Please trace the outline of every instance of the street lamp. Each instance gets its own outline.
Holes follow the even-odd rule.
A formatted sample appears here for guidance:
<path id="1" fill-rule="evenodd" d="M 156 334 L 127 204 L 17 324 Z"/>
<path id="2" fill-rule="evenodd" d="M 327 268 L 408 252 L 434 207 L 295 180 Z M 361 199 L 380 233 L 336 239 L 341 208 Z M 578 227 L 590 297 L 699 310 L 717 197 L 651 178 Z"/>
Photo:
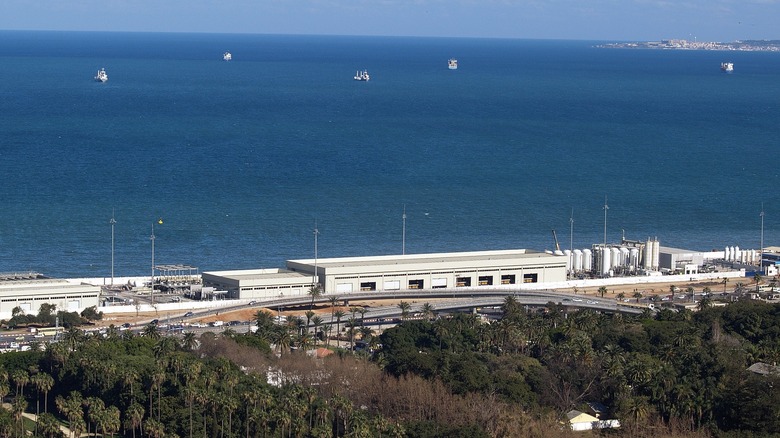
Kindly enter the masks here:
<path id="1" fill-rule="evenodd" d="M 313 231 L 314 237 L 314 270 L 313 287 L 317 287 L 319 283 L 318 280 L 317 264 L 318 254 L 318 238 L 319 232 L 317 227 L 317 223 L 315 220 L 315 227 Z"/>
<path id="2" fill-rule="evenodd" d="M 607 212 L 609 208 L 607 202 L 607 197 L 605 194 L 605 203 L 603 208 L 604 210 L 604 246 L 606 249 L 607 237 Z"/>
<path id="3" fill-rule="evenodd" d="M 405 255 L 405 230 L 406 218 L 405 205 L 404 203 L 402 218 L 402 255 Z"/>
<path id="4" fill-rule="evenodd" d="M 760 213 L 761 223 L 761 233 L 759 259 L 758 263 L 759 265 L 759 271 L 761 271 L 763 267 L 763 255 L 764 233 L 764 214 L 765 216 L 763 204 L 762 202 L 762 208 Z"/>
<path id="5" fill-rule="evenodd" d="M 114 211 L 112 208 L 112 218 L 110 219 L 111 231 L 111 287 L 114 283 L 114 241 L 115 243 L 114 236 L 115 236 L 114 232 L 114 228 L 116 223 L 114 216 Z"/>
<path id="6" fill-rule="evenodd" d="M 155 243 L 154 224 L 155 224 L 153 221 L 151 228 L 151 234 L 150 238 L 151 242 L 151 272 L 150 295 L 150 303 L 154 306 L 154 289 L 155 267 L 155 250 L 154 241 Z M 158 219 L 156 223 L 163 224 L 162 219 Z"/>

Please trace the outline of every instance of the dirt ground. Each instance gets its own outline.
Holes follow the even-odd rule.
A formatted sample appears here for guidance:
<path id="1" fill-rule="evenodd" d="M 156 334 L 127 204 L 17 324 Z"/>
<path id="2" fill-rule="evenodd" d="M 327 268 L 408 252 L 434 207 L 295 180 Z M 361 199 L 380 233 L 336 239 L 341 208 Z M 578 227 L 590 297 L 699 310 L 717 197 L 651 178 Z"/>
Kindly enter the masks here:
<path id="1" fill-rule="evenodd" d="M 633 284 L 607 286 L 605 297 L 614 298 L 622 292 L 626 298 L 633 298 L 634 293 L 639 292 L 645 297 L 656 295 L 662 296 L 669 295 L 671 286 L 676 286 L 682 292 L 692 286 L 697 293 L 701 293 L 705 287 L 709 287 L 713 292 L 722 292 L 724 287 L 723 282 L 718 280 L 708 280 L 695 282 L 671 283 Z M 98 322 L 98 326 L 120 325 L 127 322 L 133 324 L 155 318 L 165 321 L 168 316 L 172 319 L 181 317 L 181 313 L 158 312 L 141 312 L 137 317 L 135 313 L 123 314 L 107 314 L 102 321 Z M 245 321 L 252 320 L 260 307 L 254 307 L 228 312 L 219 312 L 219 315 L 211 315 L 188 319 L 189 322 L 200 322 L 207 323 L 219 320 L 225 321 L 238 320 Z M 370 308 L 396 305 L 401 299 L 393 300 L 373 300 L 349 302 L 353 306 L 361 306 Z M 580 295 L 600 297 L 599 286 L 580 288 L 574 288 L 556 289 L 560 292 L 573 293 Z M 303 306 L 299 309 L 280 312 L 282 316 L 294 315 L 303 317 L 309 306 Z M 311 309 L 316 313 L 330 315 L 331 309 L 328 304 L 324 303 Z M 414 304 L 429 302 L 433 304 L 440 299 L 432 299 L 418 298 L 416 299 L 404 299 Z M 748 279 L 731 279 L 726 286 L 727 290 L 731 290 L 739 282 L 748 283 Z M 347 314 L 351 313 L 348 307 L 336 307 Z M 273 309 L 264 309 L 276 315 L 277 311 Z"/>

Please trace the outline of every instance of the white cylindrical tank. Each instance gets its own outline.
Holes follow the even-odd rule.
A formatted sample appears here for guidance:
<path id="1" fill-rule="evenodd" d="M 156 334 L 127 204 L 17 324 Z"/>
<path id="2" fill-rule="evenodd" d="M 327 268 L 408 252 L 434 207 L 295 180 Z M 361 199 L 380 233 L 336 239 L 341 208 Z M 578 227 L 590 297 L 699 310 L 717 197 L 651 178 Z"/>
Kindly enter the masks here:
<path id="1" fill-rule="evenodd" d="M 653 243 L 653 269 L 658 270 L 660 265 L 660 243 L 656 238 Z"/>
<path id="2" fill-rule="evenodd" d="M 572 260 L 572 252 L 567 249 L 563 251 L 563 253 L 566 257 L 566 268 L 567 272 L 572 272 L 572 265 L 573 267 Z"/>
<path id="3" fill-rule="evenodd" d="M 742 254 L 741 253 L 739 246 L 734 246 L 734 255 L 733 260 L 738 262 L 741 261 Z"/>
<path id="4" fill-rule="evenodd" d="M 724 252 L 724 260 L 730 260 L 731 253 L 730 251 L 730 247 L 728 246 L 726 246 Z"/>
<path id="5" fill-rule="evenodd" d="M 582 269 L 585 271 L 592 271 L 593 269 L 592 258 L 592 252 L 591 250 L 586 248 L 582 250 Z"/>
<path id="6" fill-rule="evenodd" d="M 652 257 L 653 251 L 653 247 L 652 240 L 648 239 L 645 246 L 644 251 L 644 268 L 648 270 L 653 270 L 652 264 L 653 256 Z"/>
<path id="7" fill-rule="evenodd" d="M 619 249 L 620 253 L 620 261 L 621 266 L 629 266 L 629 249 L 625 247 L 622 247 Z"/>
<path id="8" fill-rule="evenodd" d="M 606 247 L 600 248 L 601 262 L 601 274 L 608 275 L 611 267 L 611 253 L 610 248 Z"/>
<path id="9" fill-rule="evenodd" d="M 630 249 L 629 261 L 629 265 L 633 268 L 635 269 L 639 267 L 639 249 L 634 247 Z"/>
<path id="10" fill-rule="evenodd" d="M 582 271 L 583 267 L 583 253 L 580 249 L 576 249 L 573 251 L 572 258 L 572 265 L 574 272 L 578 272 Z"/>

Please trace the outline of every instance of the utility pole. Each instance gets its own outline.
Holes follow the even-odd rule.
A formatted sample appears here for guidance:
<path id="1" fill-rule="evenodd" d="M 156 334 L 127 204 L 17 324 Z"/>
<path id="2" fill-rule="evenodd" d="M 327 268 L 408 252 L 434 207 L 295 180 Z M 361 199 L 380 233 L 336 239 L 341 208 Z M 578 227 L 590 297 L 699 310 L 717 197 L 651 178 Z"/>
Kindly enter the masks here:
<path id="1" fill-rule="evenodd" d="M 606 249 L 607 237 L 607 212 L 609 208 L 607 202 L 607 197 L 605 194 L 605 203 L 603 208 L 604 210 L 604 246 Z"/>
<path id="2" fill-rule="evenodd" d="M 114 236 L 115 238 L 114 230 L 116 222 L 114 215 L 114 211 L 112 208 L 112 218 L 110 219 L 111 231 L 111 284 L 113 287 L 114 281 L 114 241 L 115 243 Z"/>
<path id="3" fill-rule="evenodd" d="M 317 261 L 318 257 L 318 237 L 319 233 L 316 220 L 315 221 L 315 226 L 313 231 L 314 237 L 314 274 L 313 283 L 314 287 L 317 287 L 319 283 L 318 282 Z"/>
<path id="4" fill-rule="evenodd" d="M 405 205 L 404 203 L 402 218 L 402 255 L 405 255 L 405 248 L 406 218 Z"/>

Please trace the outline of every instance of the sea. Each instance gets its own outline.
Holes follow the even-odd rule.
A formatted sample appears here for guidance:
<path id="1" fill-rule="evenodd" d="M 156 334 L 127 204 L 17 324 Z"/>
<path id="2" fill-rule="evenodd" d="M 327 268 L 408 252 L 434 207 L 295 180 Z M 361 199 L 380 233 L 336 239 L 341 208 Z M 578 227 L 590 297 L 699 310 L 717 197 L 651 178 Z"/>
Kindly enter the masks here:
<path id="1" fill-rule="evenodd" d="M 597 48 L 604 41 L 230 34 L 0 31 L 0 273 L 35 271 L 53 277 L 148 276 L 152 265 L 186 265 L 200 272 L 257 268 L 284 268 L 286 260 L 356 256 L 511 249 L 554 250 L 556 234 L 561 249 L 587 248 L 596 243 L 657 238 L 663 246 L 699 250 L 780 245 L 780 165 L 780 53 Z M 370 73 L 370 82 L 353 81 L 357 69 Z M 110 79 L 102 84 L 92 78 L 104 67 Z M 734 62 L 734 73 L 722 73 L 720 62 Z M 458 58 L 458 70 L 448 70 L 449 58 Z M 232 62 L 222 61 L 224 51 L 232 52 Z"/>

